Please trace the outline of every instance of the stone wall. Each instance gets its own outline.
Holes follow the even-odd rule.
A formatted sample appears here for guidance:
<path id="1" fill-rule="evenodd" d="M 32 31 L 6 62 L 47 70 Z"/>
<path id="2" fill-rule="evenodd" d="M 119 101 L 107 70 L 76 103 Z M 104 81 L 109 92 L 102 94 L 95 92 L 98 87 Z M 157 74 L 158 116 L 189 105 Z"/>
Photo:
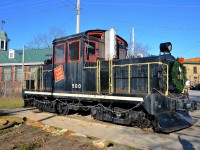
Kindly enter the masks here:
<path id="1" fill-rule="evenodd" d="M 198 64 L 199 63 L 195 64 L 184 64 L 185 68 L 186 66 L 187 74 L 187 78 L 190 82 L 192 86 L 193 85 L 200 83 L 200 63 Z M 197 73 L 194 73 L 194 67 L 197 67 Z"/>

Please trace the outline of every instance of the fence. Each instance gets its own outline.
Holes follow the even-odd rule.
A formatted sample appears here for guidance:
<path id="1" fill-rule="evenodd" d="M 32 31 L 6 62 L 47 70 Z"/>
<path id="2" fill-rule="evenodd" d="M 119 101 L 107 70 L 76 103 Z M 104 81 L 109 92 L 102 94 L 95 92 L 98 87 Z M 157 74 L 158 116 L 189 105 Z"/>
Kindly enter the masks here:
<path id="1" fill-rule="evenodd" d="M 21 97 L 22 91 L 22 85 L 20 81 L 0 81 L 0 97 L 7 97 L 12 96 L 17 97 Z"/>

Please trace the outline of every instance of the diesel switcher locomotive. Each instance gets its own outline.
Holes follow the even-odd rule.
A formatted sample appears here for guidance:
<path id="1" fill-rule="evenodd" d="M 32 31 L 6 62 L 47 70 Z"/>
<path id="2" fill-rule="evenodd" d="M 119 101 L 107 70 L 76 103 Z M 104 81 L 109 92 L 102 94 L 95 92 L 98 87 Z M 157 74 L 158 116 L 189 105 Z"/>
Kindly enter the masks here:
<path id="1" fill-rule="evenodd" d="M 160 53 L 158 56 L 142 57 L 138 58 L 132 57 L 127 57 L 127 51 L 128 44 L 124 39 L 116 34 L 116 30 L 112 28 L 109 30 L 89 30 L 81 33 L 59 38 L 53 41 L 53 55 L 52 60 L 46 61 L 45 65 L 36 67 L 33 71 L 28 73 L 33 76 L 24 84 L 23 93 L 24 103 L 25 107 L 33 106 L 42 111 L 54 112 L 62 115 L 66 115 L 71 111 L 80 111 L 84 110 L 90 112 L 91 116 L 96 119 L 123 125 L 135 126 L 143 128 L 152 127 L 154 131 L 168 133 L 183 129 L 192 125 L 197 121 L 190 117 L 189 112 L 196 110 L 197 106 L 196 102 L 189 100 L 188 96 L 184 91 L 184 87 L 186 80 L 186 69 L 183 65 L 183 58 L 178 59 L 171 55 L 172 44 L 169 42 L 160 44 Z"/>

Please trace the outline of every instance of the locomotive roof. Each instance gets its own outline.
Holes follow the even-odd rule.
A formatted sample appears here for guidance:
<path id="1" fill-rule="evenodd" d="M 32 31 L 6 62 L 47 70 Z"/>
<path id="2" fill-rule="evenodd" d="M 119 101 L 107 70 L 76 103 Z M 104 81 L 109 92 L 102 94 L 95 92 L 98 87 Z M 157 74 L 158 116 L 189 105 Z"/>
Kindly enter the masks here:
<path id="1" fill-rule="evenodd" d="M 88 33 L 95 32 L 100 32 L 104 33 L 109 30 L 93 29 L 95 30 L 87 30 L 87 31 L 76 34 L 71 35 L 63 37 L 58 38 L 53 40 L 53 44 L 56 43 L 63 41 L 64 41 L 74 38 L 83 37 L 85 37 L 83 36 L 88 37 Z M 124 41 L 125 45 L 128 46 L 128 45 L 126 41 L 127 40 L 125 40 L 121 37 L 117 35 L 117 39 L 118 38 L 123 41 Z"/>

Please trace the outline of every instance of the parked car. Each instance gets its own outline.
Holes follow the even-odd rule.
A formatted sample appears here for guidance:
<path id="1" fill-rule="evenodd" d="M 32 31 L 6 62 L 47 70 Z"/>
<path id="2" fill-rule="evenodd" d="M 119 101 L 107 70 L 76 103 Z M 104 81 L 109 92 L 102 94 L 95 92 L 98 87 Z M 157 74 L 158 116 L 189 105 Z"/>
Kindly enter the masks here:
<path id="1" fill-rule="evenodd" d="M 200 90 L 200 84 L 197 84 L 192 86 L 191 85 L 190 90 Z"/>

